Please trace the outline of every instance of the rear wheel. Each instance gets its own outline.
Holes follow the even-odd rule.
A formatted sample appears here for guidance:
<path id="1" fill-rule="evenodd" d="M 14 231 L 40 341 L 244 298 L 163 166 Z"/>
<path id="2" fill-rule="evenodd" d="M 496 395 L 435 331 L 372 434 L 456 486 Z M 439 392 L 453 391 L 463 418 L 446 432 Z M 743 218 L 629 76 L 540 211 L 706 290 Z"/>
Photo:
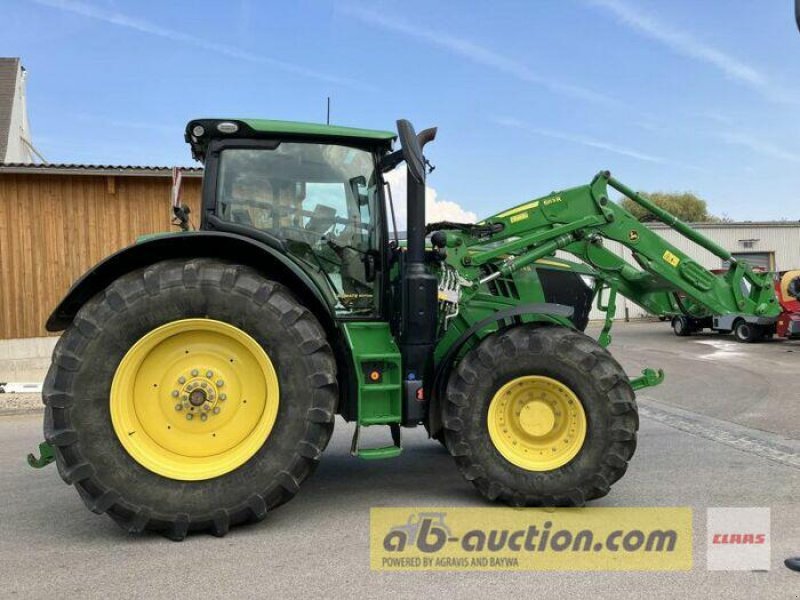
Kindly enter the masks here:
<path id="1" fill-rule="evenodd" d="M 762 339 L 763 332 L 761 327 L 755 324 L 749 323 L 742 319 L 739 319 L 734 325 L 733 333 L 737 341 L 744 343 L 752 343 Z"/>
<path id="2" fill-rule="evenodd" d="M 686 336 L 690 336 L 693 331 L 693 329 L 689 320 L 686 316 L 680 315 L 673 317 L 672 322 L 672 327 L 674 332 L 676 336 L 682 337 Z"/>
<path id="3" fill-rule="evenodd" d="M 91 511 L 108 514 L 128 531 L 156 530 L 178 541 L 191 531 L 207 531 L 223 536 L 233 524 L 262 519 L 269 510 L 289 500 L 313 470 L 330 437 L 337 398 L 335 362 L 320 324 L 285 288 L 250 269 L 207 259 L 166 261 L 124 276 L 85 305 L 57 345 L 44 388 L 46 439 L 55 447 L 58 469 L 64 481 L 75 486 Z"/>
<path id="4" fill-rule="evenodd" d="M 464 357 L 448 383 L 444 422 L 447 446 L 466 479 L 470 480 L 485 497 L 521 506 L 580 506 L 587 500 L 604 496 L 625 471 L 636 447 L 638 416 L 633 391 L 624 372 L 607 351 L 583 334 L 561 327 L 522 325 L 488 336 Z"/>

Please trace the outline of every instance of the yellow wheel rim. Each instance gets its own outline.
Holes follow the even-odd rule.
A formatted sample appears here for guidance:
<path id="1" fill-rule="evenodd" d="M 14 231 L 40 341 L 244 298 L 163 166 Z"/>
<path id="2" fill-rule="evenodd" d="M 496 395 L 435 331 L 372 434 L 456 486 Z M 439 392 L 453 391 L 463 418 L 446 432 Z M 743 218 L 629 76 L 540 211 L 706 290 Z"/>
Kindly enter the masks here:
<path id="1" fill-rule="evenodd" d="M 800 270 L 787 271 L 782 277 L 780 284 L 781 295 L 785 300 L 789 301 L 793 300 L 793 297 L 789 295 L 788 288 L 791 281 L 797 277 L 800 277 Z"/>
<path id="2" fill-rule="evenodd" d="M 501 387 L 492 398 L 488 412 L 488 429 L 492 443 L 502 456 L 514 465 L 529 471 L 550 471 L 566 465 L 579 453 L 585 441 L 587 430 L 587 419 L 581 402 L 568 386 L 554 379 L 543 376 L 524 376 L 513 379 Z"/>
<path id="3" fill-rule="evenodd" d="M 241 466 L 255 454 L 268 438 L 276 420 L 279 403 L 279 386 L 276 372 L 265 350 L 248 334 L 230 324 L 208 319 L 185 319 L 163 325 L 145 335 L 126 353 L 117 369 L 111 386 L 110 407 L 112 423 L 117 437 L 130 456 L 145 468 L 160 475 L 179 480 L 203 480 L 223 475 Z"/>

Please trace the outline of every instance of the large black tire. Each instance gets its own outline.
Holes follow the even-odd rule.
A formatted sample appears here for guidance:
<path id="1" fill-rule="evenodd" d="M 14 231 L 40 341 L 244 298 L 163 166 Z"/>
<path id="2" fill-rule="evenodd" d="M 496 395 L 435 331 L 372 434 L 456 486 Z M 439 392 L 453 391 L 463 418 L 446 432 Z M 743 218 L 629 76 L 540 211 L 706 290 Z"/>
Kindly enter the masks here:
<path id="1" fill-rule="evenodd" d="M 746 322 L 744 319 L 738 319 L 734 325 L 733 333 L 736 340 L 742 343 L 754 343 L 763 339 L 764 329 L 759 325 Z"/>
<path id="2" fill-rule="evenodd" d="M 673 317 L 671 325 L 676 336 L 683 337 L 689 336 L 693 333 L 694 329 L 690 320 L 688 317 L 682 315 L 678 315 Z"/>
<path id="3" fill-rule="evenodd" d="M 520 325 L 488 336 L 464 357 L 449 380 L 443 418 L 448 447 L 464 477 L 473 483 L 485 497 L 517 506 L 581 506 L 588 500 L 607 495 L 612 484 L 623 476 L 636 448 L 638 415 L 633 391 L 623 370 L 607 351 L 586 335 L 563 327 Z M 564 466 L 550 471 L 529 471 L 516 466 L 504 458 L 491 441 L 487 423 L 489 406 L 495 393 L 507 382 L 525 375 L 541 375 L 560 381 L 574 391 L 584 408 L 588 423 L 586 439 L 578 454 Z"/>
<path id="4" fill-rule="evenodd" d="M 90 511 L 107 514 L 128 532 L 157 531 L 174 540 L 182 540 L 190 531 L 208 531 L 220 537 L 236 524 L 264 519 L 268 511 L 291 499 L 315 467 L 331 436 L 338 396 L 335 360 L 320 323 L 285 287 L 264 277 L 252 269 L 205 258 L 186 261 L 164 261 L 121 277 L 84 306 L 56 346 L 43 392 L 46 409 L 44 427 L 46 440 L 54 446 L 58 471 L 65 482 L 74 485 Z M 185 481 L 163 477 L 142 466 L 127 453 L 114 432 L 110 415 L 109 394 L 116 368 L 129 348 L 144 335 L 167 322 L 194 317 L 221 320 L 246 332 L 264 348 L 274 365 L 280 386 L 280 400 L 276 421 L 265 443 L 245 464 L 221 476 L 199 481 Z"/>

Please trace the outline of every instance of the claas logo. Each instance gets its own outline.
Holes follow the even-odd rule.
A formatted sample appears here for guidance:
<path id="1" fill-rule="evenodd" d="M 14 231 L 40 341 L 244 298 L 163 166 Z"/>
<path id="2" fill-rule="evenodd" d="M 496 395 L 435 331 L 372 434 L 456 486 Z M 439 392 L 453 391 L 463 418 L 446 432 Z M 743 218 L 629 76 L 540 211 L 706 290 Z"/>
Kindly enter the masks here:
<path id="1" fill-rule="evenodd" d="M 766 543 L 766 534 L 760 533 L 714 533 L 712 540 L 712 544 L 734 544 L 747 545 L 751 544 L 756 545 Z"/>

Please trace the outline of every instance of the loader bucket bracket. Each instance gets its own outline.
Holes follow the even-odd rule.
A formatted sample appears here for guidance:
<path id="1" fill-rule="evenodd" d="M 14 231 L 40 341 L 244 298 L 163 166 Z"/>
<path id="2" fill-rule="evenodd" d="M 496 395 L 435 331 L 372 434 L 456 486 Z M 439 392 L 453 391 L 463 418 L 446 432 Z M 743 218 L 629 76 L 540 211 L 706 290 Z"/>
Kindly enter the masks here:
<path id="1" fill-rule="evenodd" d="M 32 453 L 28 454 L 27 459 L 28 464 L 33 468 L 40 469 L 55 461 L 55 456 L 52 446 L 47 441 L 39 443 L 39 451 L 40 457 L 38 458 Z"/>
<path id="2" fill-rule="evenodd" d="M 634 391 L 658 385 L 663 382 L 665 375 L 662 369 L 657 370 L 649 368 L 645 368 L 642 372 L 642 375 L 634 379 L 630 379 L 630 385 Z"/>

